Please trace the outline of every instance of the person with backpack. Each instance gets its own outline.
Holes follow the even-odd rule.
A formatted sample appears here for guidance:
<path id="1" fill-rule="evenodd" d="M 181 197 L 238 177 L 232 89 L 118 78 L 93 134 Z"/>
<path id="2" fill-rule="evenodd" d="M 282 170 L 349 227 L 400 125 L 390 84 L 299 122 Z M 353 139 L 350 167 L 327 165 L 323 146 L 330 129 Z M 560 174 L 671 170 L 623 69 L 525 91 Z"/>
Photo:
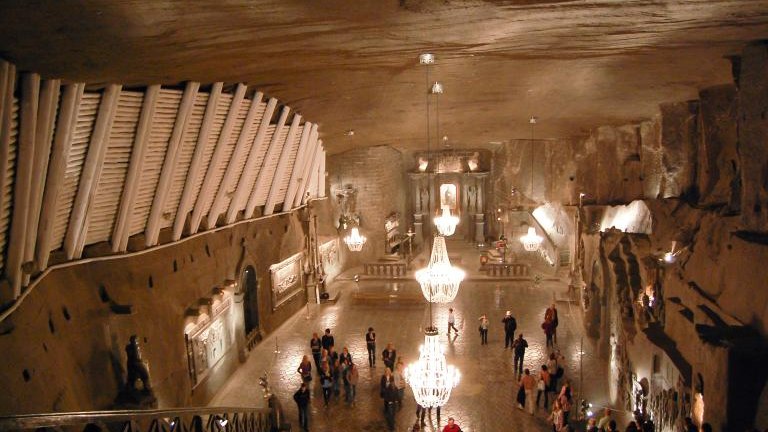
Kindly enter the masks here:
<path id="1" fill-rule="evenodd" d="M 511 311 L 507 310 L 502 322 L 504 324 L 505 338 L 505 349 L 510 347 L 513 343 L 514 339 L 514 335 L 517 326 L 516 319 L 512 316 Z"/>

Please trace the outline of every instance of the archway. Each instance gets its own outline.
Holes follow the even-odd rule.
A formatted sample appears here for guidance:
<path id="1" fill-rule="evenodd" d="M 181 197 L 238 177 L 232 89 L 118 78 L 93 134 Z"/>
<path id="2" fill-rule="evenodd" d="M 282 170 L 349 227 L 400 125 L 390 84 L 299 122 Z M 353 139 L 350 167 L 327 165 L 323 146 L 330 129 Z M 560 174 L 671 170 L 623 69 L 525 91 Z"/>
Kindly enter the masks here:
<path id="1" fill-rule="evenodd" d="M 259 328 L 258 290 L 258 281 L 255 270 L 252 266 L 248 266 L 243 271 L 241 277 L 241 286 L 243 287 L 244 297 L 244 318 L 245 334 L 248 335 Z"/>

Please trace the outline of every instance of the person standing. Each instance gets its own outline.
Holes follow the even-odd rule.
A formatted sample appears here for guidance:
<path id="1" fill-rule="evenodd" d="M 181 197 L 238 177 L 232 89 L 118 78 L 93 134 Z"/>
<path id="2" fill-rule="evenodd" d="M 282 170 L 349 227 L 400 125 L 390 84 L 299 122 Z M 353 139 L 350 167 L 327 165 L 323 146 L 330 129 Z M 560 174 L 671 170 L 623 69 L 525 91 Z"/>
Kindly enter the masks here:
<path id="1" fill-rule="evenodd" d="M 504 324 L 505 338 L 505 349 L 509 347 L 513 344 L 514 339 L 514 335 L 517 326 L 516 319 L 512 316 L 511 311 L 507 310 L 502 322 Z"/>
<path id="2" fill-rule="evenodd" d="M 348 394 L 347 402 L 353 405 L 355 404 L 356 392 L 356 387 L 359 380 L 359 374 L 357 368 L 354 363 L 350 363 L 346 371 L 346 379 L 350 386 L 350 390 Z"/>
<path id="3" fill-rule="evenodd" d="M 558 401 L 556 399 L 553 403 L 553 408 L 552 412 L 549 417 L 549 421 L 550 420 L 553 427 L 553 432 L 558 432 L 562 430 L 565 424 L 562 410 Z"/>
<path id="4" fill-rule="evenodd" d="M 608 407 L 604 409 L 604 414 L 599 420 L 597 424 L 597 428 L 600 429 L 604 430 L 612 419 L 611 416 L 611 411 Z M 685 432 L 695 432 L 695 429 L 687 428 L 689 429 Z"/>
<path id="5" fill-rule="evenodd" d="M 383 391 L 384 403 L 384 412 L 385 418 L 389 431 L 395 431 L 395 420 L 397 397 L 397 391 L 393 380 L 389 380 L 385 386 Z"/>
<path id="6" fill-rule="evenodd" d="M 443 429 L 442 432 L 461 432 L 461 429 L 457 423 L 456 425 L 454 418 L 449 416 L 448 421 L 448 422 Z"/>
<path id="7" fill-rule="evenodd" d="M 388 343 L 386 348 L 382 353 L 382 358 L 385 365 L 390 371 L 394 370 L 394 367 L 397 355 L 396 351 L 392 343 Z"/>
<path id="8" fill-rule="evenodd" d="M 331 333 L 331 329 L 327 328 L 321 340 L 322 347 L 330 352 L 331 352 L 331 348 L 335 345 L 333 336 Z"/>
<path id="9" fill-rule="evenodd" d="M 406 385 L 404 373 L 404 365 L 402 361 L 398 361 L 396 365 L 395 371 L 393 372 L 394 384 L 397 391 L 397 395 L 398 411 L 402 410 L 402 406 Z"/>
<path id="10" fill-rule="evenodd" d="M 392 370 L 389 368 L 385 368 L 384 374 L 382 376 L 380 382 L 380 398 L 385 399 L 386 389 L 390 384 L 394 385 L 394 378 L 392 374 Z M 384 407 L 386 411 L 386 400 L 385 402 Z"/>
<path id="11" fill-rule="evenodd" d="M 375 367 L 376 345 L 376 335 L 374 331 L 373 327 L 369 327 L 365 337 L 368 354 L 369 367 Z"/>
<path id="12" fill-rule="evenodd" d="M 555 303 L 552 303 L 551 307 L 547 308 L 545 312 L 545 321 L 551 321 L 552 327 L 552 333 L 554 342 L 557 342 L 556 332 L 559 322 L 558 318 L 558 314 Z"/>
<path id="13" fill-rule="evenodd" d="M 563 384 L 562 388 L 558 397 L 558 401 L 560 405 L 563 412 L 563 420 L 564 424 L 568 424 L 570 411 L 572 406 L 572 395 L 571 390 L 570 383 L 568 379 L 566 379 Z"/>
<path id="14" fill-rule="evenodd" d="M 537 382 L 537 389 L 536 408 L 538 409 L 541 396 L 543 393 L 544 399 L 544 403 L 543 408 L 548 411 L 548 399 L 550 384 L 550 376 L 547 365 L 542 365 Z"/>
<path id="15" fill-rule="evenodd" d="M 318 375 L 321 371 L 321 359 L 322 343 L 319 337 L 315 331 L 310 342 L 311 351 L 314 361 L 316 370 L 318 371 Z"/>
<path id="16" fill-rule="evenodd" d="M 323 394 L 324 402 L 324 406 L 327 407 L 330 399 L 333 384 L 333 380 L 330 369 L 327 363 L 323 363 L 321 372 L 320 377 L 321 386 Z"/>
<path id="17" fill-rule="evenodd" d="M 448 321 L 448 330 L 447 332 L 449 336 L 450 334 L 451 329 L 453 329 L 457 337 L 459 333 L 458 330 L 455 326 L 455 319 L 454 312 L 453 308 L 449 308 Z"/>
<path id="18" fill-rule="evenodd" d="M 333 362 L 333 365 L 331 369 L 332 383 L 333 394 L 338 397 L 340 394 L 340 383 L 342 372 L 341 364 L 338 359 Z"/>
<path id="19" fill-rule="evenodd" d="M 534 414 L 534 406 L 533 393 L 536 386 L 536 379 L 530 374 L 530 370 L 526 368 L 522 377 L 520 380 L 520 384 L 523 388 L 525 392 L 525 407 L 527 412 L 532 415 Z"/>
<path id="20" fill-rule="evenodd" d="M 517 339 L 513 343 L 512 347 L 514 355 L 514 365 L 513 367 L 516 374 L 523 374 L 523 364 L 525 351 L 528 346 L 527 341 L 523 337 L 522 332 Z"/>
<path id="21" fill-rule="evenodd" d="M 307 384 L 303 382 L 298 390 L 294 393 L 293 397 L 297 405 L 299 416 L 299 422 L 301 429 L 305 432 L 309 432 L 308 425 L 308 407 L 310 399 L 310 393 Z"/>
<path id="22" fill-rule="evenodd" d="M 546 346 L 547 348 L 551 347 L 554 348 L 553 337 L 554 329 L 554 325 L 552 319 L 546 319 L 541 326 L 545 334 L 546 340 Z"/>
<path id="23" fill-rule="evenodd" d="M 302 360 L 297 370 L 301 377 L 303 382 L 307 383 L 312 380 L 312 376 L 311 372 L 312 368 L 309 358 L 305 355 Z"/>
<path id="24" fill-rule="evenodd" d="M 346 364 L 344 363 L 351 364 L 353 361 L 351 355 L 349 352 L 348 347 L 344 346 L 342 352 L 339 357 L 339 360 L 342 365 Z"/>
<path id="25" fill-rule="evenodd" d="M 481 345 L 487 345 L 488 341 L 487 342 L 488 329 L 489 321 L 486 315 L 482 315 L 478 320 L 480 321 L 479 328 L 481 339 Z"/>

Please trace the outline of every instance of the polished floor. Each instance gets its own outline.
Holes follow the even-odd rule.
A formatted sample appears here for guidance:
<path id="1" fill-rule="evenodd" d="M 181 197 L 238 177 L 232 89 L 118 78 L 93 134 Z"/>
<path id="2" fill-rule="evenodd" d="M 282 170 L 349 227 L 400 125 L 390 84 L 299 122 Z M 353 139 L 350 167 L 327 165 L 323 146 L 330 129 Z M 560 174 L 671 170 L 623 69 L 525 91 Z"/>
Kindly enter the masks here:
<path id="1" fill-rule="evenodd" d="M 566 360 L 566 378 L 571 379 L 577 400 L 582 386 L 584 395 L 598 406 L 605 393 L 608 369 L 605 361 L 597 358 L 591 342 L 583 337 L 583 359 L 579 364 L 583 331 L 577 304 L 563 301 L 566 284 L 554 277 L 546 277 L 538 286 L 528 281 L 505 282 L 485 280 L 470 273 L 469 280 L 463 283 L 456 299 L 451 305 L 455 310 L 459 336 L 448 338 L 446 332 L 448 305 L 438 305 L 433 308 L 433 319 L 440 331 L 448 363 L 458 367 L 462 375 L 461 381 L 443 410 L 439 424 L 434 414 L 424 430 L 441 430 L 451 415 L 464 431 L 547 431 L 546 414 L 542 408 L 533 416 L 517 409 L 515 401 L 516 379 L 513 373 L 511 351 L 504 349 L 502 319 L 506 310 L 511 310 L 529 344 L 524 366 L 536 370 L 542 365 L 547 354 L 541 324 L 545 308 L 556 298 L 560 318 L 558 348 Z M 325 409 L 318 380 L 312 380 L 310 431 L 382 431 L 387 430 L 377 384 L 384 369 L 380 359 L 376 368 L 368 368 L 364 334 L 369 326 L 374 327 L 378 336 L 377 352 L 383 350 L 387 342 L 392 342 L 406 364 L 418 358 L 418 348 L 423 340 L 422 331 L 429 319 L 427 306 L 405 302 L 354 301 L 355 290 L 385 292 L 408 297 L 420 295 L 419 287 L 414 281 L 394 282 L 367 280 L 354 283 L 349 273 L 339 278 L 333 288 L 341 292 L 336 304 L 311 305 L 288 321 L 252 351 L 247 361 L 230 379 L 210 404 L 220 406 L 265 405 L 258 377 L 267 372 L 273 392 L 281 399 L 288 420 L 298 429 L 297 410 L 291 394 L 301 385 L 296 369 L 303 355 L 310 355 L 309 340 L 313 331 L 320 333 L 330 327 L 339 347 L 348 347 L 361 371 L 355 406 L 346 405 L 342 395 Z M 408 388 L 403 408 L 397 415 L 397 431 L 411 430 L 415 420 L 415 403 Z M 478 318 L 483 314 L 490 316 L 489 345 L 481 345 L 478 330 Z"/>

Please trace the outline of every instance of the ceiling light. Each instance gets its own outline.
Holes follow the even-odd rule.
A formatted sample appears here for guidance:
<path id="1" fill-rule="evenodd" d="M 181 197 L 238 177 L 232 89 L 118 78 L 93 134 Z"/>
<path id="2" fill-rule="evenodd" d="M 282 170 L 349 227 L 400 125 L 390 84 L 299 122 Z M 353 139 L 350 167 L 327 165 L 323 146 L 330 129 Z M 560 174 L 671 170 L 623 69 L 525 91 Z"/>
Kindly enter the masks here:
<path id="1" fill-rule="evenodd" d="M 459 217 L 452 215 L 448 206 L 443 206 L 441 215 L 433 219 L 436 227 L 440 235 L 447 237 L 453 235 L 455 232 L 456 227 L 459 222 Z"/>
<path id="2" fill-rule="evenodd" d="M 350 235 L 344 237 L 344 241 L 350 251 L 355 252 L 359 252 L 368 239 L 364 236 L 360 235 L 358 227 L 352 227 Z"/>
<path id="3" fill-rule="evenodd" d="M 439 344 L 437 329 L 429 328 L 425 333 L 425 342 L 420 348 L 419 360 L 408 365 L 404 372 L 405 378 L 412 389 L 414 397 L 419 405 L 425 408 L 440 407 L 446 404 L 450 396 L 452 389 L 456 387 L 460 379 L 460 372 L 453 365 L 447 365 L 444 353 Z"/>
<path id="4" fill-rule="evenodd" d="M 533 226 L 529 226 L 528 230 L 526 235 L 520 237 L 520 242 L 522 243 L 525 250 L 531 252 L 536 251 L 539 247 L 543 240 L 541 236 L 537 235 L 536 230 Z"/>
<path id="5" fill-rule="evenodd" d="M 435 60 L 435 58 L 433 54 L 429 53 L 424 53 L 419 55 L 419 58 L 420 64 L 424 64 L 426 65 L 430 64 L 434 64 Z"/>
<path id="6" fill-rule="evenodd" d="M 445 238 L 441 236 L 437 236 L 434 238 L 432 251 L 429 263 L 426 268 L 416 271 L 415 276 L 421 287 L 424 297 L 431 303 L 448 303 L 453 301 L 457 295 L 460 284 L 465 279 L 465 272 L 458 268 L 452 266 L 449 259 L 445 242 Z"/>

